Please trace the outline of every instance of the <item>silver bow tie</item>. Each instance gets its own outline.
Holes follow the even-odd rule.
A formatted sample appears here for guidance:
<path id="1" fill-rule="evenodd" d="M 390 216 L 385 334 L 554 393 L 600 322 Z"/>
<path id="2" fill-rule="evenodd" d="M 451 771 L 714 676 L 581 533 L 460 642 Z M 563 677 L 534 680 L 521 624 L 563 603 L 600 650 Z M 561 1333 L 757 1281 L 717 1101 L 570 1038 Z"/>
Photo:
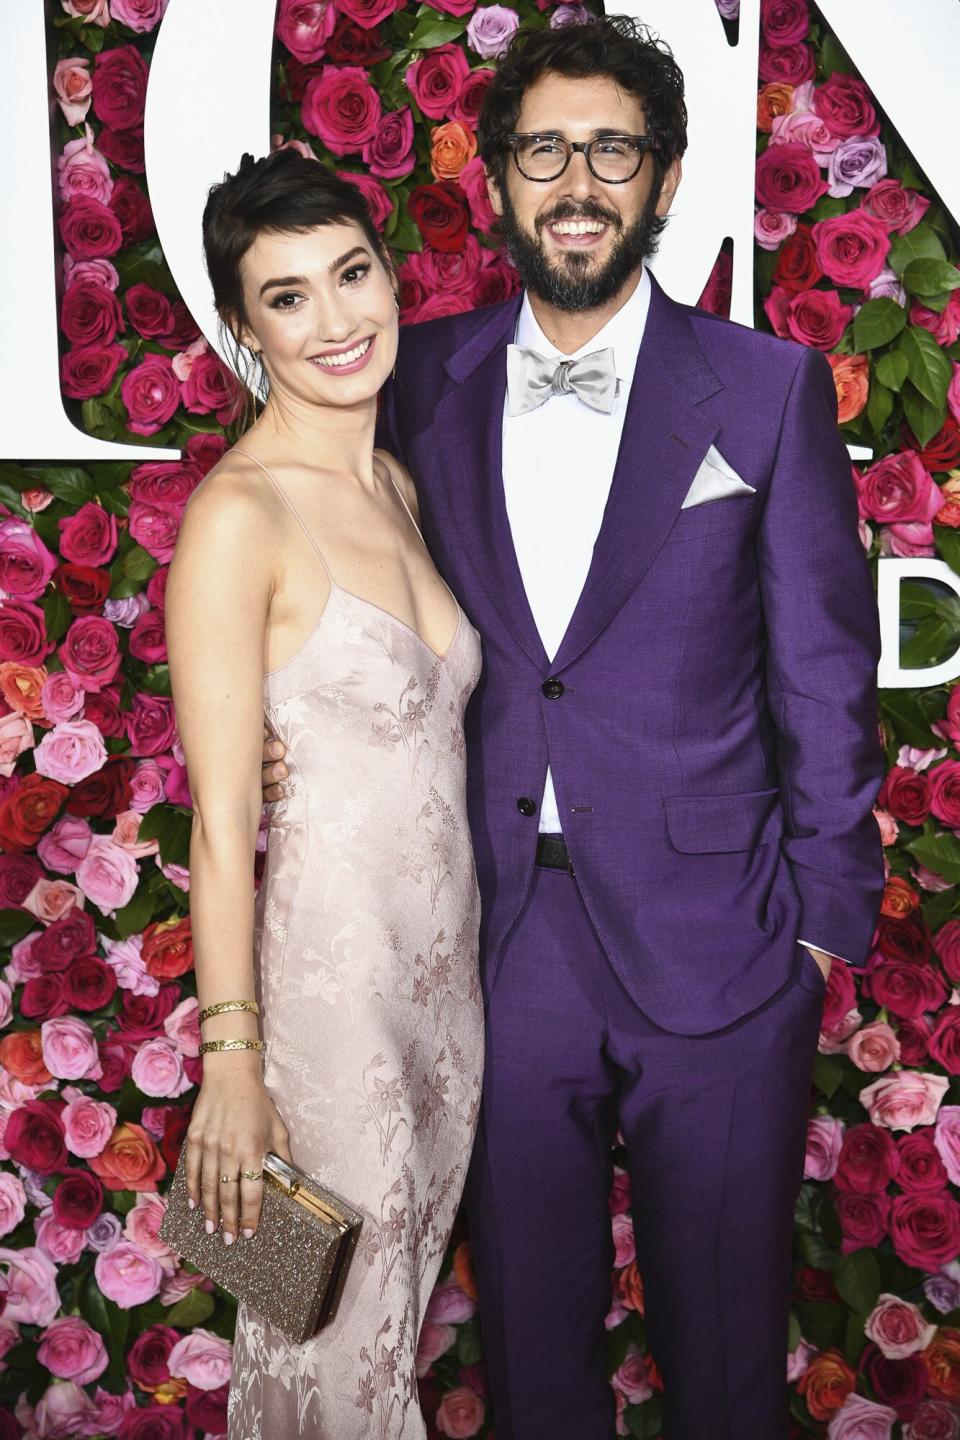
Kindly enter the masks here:
<path id="1" fill-rule="evenodd" d="M 612 412 L 618 386 L 612 346 L 573 360 L 564 360 L 558 363 L 527 347 L 511 343 L 507 348 L 508 414 L 515 416 L 537 408 L 553 395 L 573 393 L 591 408 L 608 414 Z"/>

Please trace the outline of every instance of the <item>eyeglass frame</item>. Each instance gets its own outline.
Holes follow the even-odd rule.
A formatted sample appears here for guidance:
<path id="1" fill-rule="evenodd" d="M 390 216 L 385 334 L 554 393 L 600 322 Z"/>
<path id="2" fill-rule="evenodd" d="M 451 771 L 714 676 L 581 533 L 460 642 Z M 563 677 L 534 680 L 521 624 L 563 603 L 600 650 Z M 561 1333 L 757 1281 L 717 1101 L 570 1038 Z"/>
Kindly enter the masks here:
<path id="1" fill-rule="evenodd" d="M 587 141 L 571 141 L 557 132 L 513 132 L 505 137 L 507 146 L 512 154 L 517 172 L 532 183 L 552 183 L 565 173 L 575 152 L 582 152 L 591 175 L 604 184 L 630 183 L 640 173 L 646 153 L 659 151 L 659 147 L 655 138 L 649 135 L 636 135 L 625 132 L 610 132 Z M 628 140 L 640 146 L 640 158 L 633 174 L 621 180 L 609 180 L 598 174 L 592 163 L 591 148 L 596 144 L 616 139 Z M 566 158 L 560 170 L 550 177 L 531 177 L 521 169 L 517 154 L 518 141 L 536 138 L 558 140 L 566 146 Z"/>

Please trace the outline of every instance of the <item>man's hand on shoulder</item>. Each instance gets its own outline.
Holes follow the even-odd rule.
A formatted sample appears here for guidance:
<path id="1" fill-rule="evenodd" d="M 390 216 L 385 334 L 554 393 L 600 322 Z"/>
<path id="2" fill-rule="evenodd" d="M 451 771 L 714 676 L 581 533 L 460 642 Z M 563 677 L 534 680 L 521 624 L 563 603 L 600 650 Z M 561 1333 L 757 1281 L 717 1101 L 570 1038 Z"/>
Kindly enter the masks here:
<path id="1" fill-rule="evenodd" d="M 282 782 L 289 774 L 284 762 L 286 748 L 283 742 L 273 735 L 264 723 L 264 741 L 262 753 L 262 793 L 264 802 L 271 802 L 283 798 Z"/>

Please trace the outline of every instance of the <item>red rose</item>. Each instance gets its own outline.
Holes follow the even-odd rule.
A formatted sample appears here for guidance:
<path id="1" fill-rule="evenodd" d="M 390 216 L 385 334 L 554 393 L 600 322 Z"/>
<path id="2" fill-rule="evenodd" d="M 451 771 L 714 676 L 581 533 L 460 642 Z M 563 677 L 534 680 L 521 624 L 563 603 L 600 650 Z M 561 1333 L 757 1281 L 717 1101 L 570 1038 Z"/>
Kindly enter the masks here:
<path id="1" fill-rule="evenodd" d="M 34 939 L 31 948 L 31 956 L 43 972 L 64 971 L 76 958 L 92 955 L 96 948 L 96 931 L 90 915 L 74 905 L 63 917 L 53 922 Z"/>
<path id="2" fill-rule="evenodd" d="M 761 8 L 761 23 L 763 38 L 769 46 L 777 47 L 792 46 L 803 40 L 809 32 L 809 16 L 807 0 L 763 0 Z"/>
<path id="3" fill-rule="evenodd" d="M 843 1254 L 859 1248 L 876 1248 L 888 1233 L 890 1208 L 890 1197 L 883 1193 L 863 1194 L 843 1191 L 835 1196 L 836 1210 L 844 1237 L 842 1245 Z"/>
<path id="4" fill-rule="evenodd" d="M 925 966 L 932 954 L 932 936 L 922 912 L 919 908 L 896 920 L 881 917 L 878 923 L 877 947 L 884 957 L 892 961 L 902 961 Z"/>
<path id="5" fill-rule="evenodd" d="M 119 707 L 119 687 L 109 687 L 98 693 L 87 693 L 84 704 L 84 717 L 97 726 L 103 736 L 121 737 L 125 732 Z"/>
<path id="6" fill-rule="evenodd" d="M 930 1039 L 928 1048 L 930 1056 L 950 1074 L 955 1075 L 960 1074 L 960 1006 L 948 1009 L 939 1021 Z"/>
<path id="7" fill-rule="evenodd" d="M 188 1423 L 206 1434 L 225 1434 L 227 1425 L 227 1399 L 229 1391 L 229 1384 L 224 1384 L 214 1390 L 202 1390 L 188 1382 L 185 1413 Z"/>
<path id="8" fill-rule="evenodd" d="M 470 72 L 465 79 L 458 95 L 450 109 L 450 119 L 461 123 L 471 131 L 476 131 L 484 98 L 495 73 L 491 68 L 481 67 Z"/>
<path id="9" fill-rule="evenodd" d="M 103 1072 L 97 1083 L 99 1090 L 105 1093 L 113 1093 L 121 1088 L 131 1071 L 133 1057 L 132 1048 L 114 1040 L 98 1043 L 98 1056 Z"/>
<path id="10" fill-rule="evenodd" d="M 98 691 L 116 679 L 120 670 L 121 656 L 116 632 L 112 624 L 101 616 L 82 616 L 73 621 L 58 652 L 64 667 L 75 684 L 87 691 Z"/>
<path id="11" fill-rule="evenodd" d="M 763 83 L 777 83 L 798 86 L 813 78 L 815 73 L 814 53 L 809 45 L 801 42 L 793 45 L 775 47 L 763 44 L 760 48 L 759 75 Z"/>
<path id="12" fill-rule="evenodd" d="M 56 1106 L 49 1101 L 28 1100 L 11 1112 L 4 1136 L 4 1145 L 13 1160 L 45 1176 L 63 1170 L 68 1163 L 68 1155 L 65 1143 L 65 1130 L 59 1112 L 63 1105 Z"/>
<path id="13" fill-rule="evenodd" d="M 879 134 L 879 124 L 869 91 L 864 83 L 855 76 L 834 73 L 829 81 L 817 88 L 814 93 L 813 107 L 815 112 L 825 123 L 833 134 L 841 138 L 861 137 Z"/>
<path id="14" fill-rule="evenodd" d="M 866 289 L 882 270 L 890 249 L 890 241 L 887 229 L 883 223 L 863 210 L 856 210 L 817 222 L 813 227 L 813 235 L 821 268 L 829 279 L 840 285 L 853 288 Z"/>
<path id="15" fill-rule="evenodd" d="M 164 1034 L 164 1023 L 181 999 L 178 988 L 171 984 L 161 984 L 159 991 L 153 996 L 123 991 L 121 1011 L 117 1021 L 119 1034 L 125 1043 L 138 1044 L 143 1041 Z"/>
<path id="16" fill-rule="evenodd" d="M 106 345 L 98 343 L 73 347 L 62 355 L 60 367 L 61 388 L 64 394 L 72 399 L 83 400 L 102 394 L 109 388 L 119 368 L 127 360 L 127 351 L 118 343 Z"/>
<path id="17" fill-rule="evenodd" d="M 104 125 L 119 131 L 141 126 L 143 121 L 148 73 L 147 66 L 134 45 L 104 49 L 96 58 L 92 86 L 92 100 L 94 112 Z"/>
<path id="18" fill-rule="evenodd" d="M 112 819 L 129 808 L 131 794 L 130 779 L 136 767 L 133 761 L 123 755 L 110 758 L 99 771 L 80 782 L 71 789 L 66 807 L 68 813 L 83 817 L 97 816 L 106 819 Z M 85 707 L 85 713 L 89 716 L 90 706 L 89 700 Z"/>
<path id="19" fill-rule="evenodd" d="M 37 881 L 46 875 L 35 855 L 16 855 L 0 855 L 0 909 L 20 908 L 24 900 Z"/>
<path id="20" fill-rule="evenodd" d="M 163 980 L 176 978 L 193 968 L 194 962 L 190 917 L 187 916 L 173 923 L 166 921 L 149 924 L 144 932 L 141 956 L 148 974 Z"/>
<path id="21" fill-rule="evenodd" d="M 943 426 L 925 447 L 921 447 L 908 427 L 903 427 L 904 443 L 918 452 L 921 461 L 927 469 L 936 472 L 945 472 L 954 469 L 960 461 L 960 426 L 952 415 L 948 415 Z"/>
<path id="22" fill-rule="evenodd" d="M 189 1114 L 185 1109 L 175 1106 L 168 1106 L 164 1121 L 164 1131 L 160 1146 L 163 1157 L 170 1170 L 175 1171 L 180 1152 L 189 1124 Z"/>
<path id="23" fill-rule="evenodd" d="M 145 171 L 144 134 L 143 125 L 123 130 L 112 130 L 107 127 L 103 128 L 98 138 L 98 149 L 113 165 L 142 175 Z"/>
<path id="24" fill-rule="evenodd" d="M 180 386 L 173 371 L 171 357 L 164 355 L 149 355 L 126 375 L 121 386 L 121 396 L 128 414 L 128 428 L 136 434 L 149 435 L 155 434 L 172 418 L 180 402 Z"/>
<path id="25" fill-rule="evenodd" d="M 321 139 L 326 147 L 337 155 L 360 153 L 367 142 L 375 135 L 381 115 L 380 93 L 371 83 L 368 75 L 361 67 L 325 65 L 320 73 L 308 82 L 302 108 L 302 121 L 307 130 Z"/>
<path id="26" fill-rule="evenodd" d="M 336 11 L 332 0 L 281 0 L 276 19 L 276 34 L 282 43 L 296 59 L 303 63 L 309 63 L 324 55 L 325 43 L 334 27 Z"/>
<path id="27" fill-rule="evenodd" d="M 156 755 L 170 748 L 175 730 L 175 724 L 172 701 L 163 697 L 140 692 L 135 695 L 131 709 L 124 717 L 127 733 L 130 740 L 132 754 L 136 756 Z"/>
<path id="28" fill-rule="evenodd" d="M 894 766 L 888 773 L 881 788 L 877 803 L 897 819 L 914 826 L 920 826 L 927 817 L 930 807 L 930 786 L 926 775 L 909 767 Z"/>
<path id="29" fill-rule="evenodd" d="M 161 338 L 164 344 L 170 348 L 178 350 L 185 349 L 199 338 L 201 333 L 199 327 L 182 300 L 174 300 L 171 307 L 172 318 L 169 330 Z M 208 438 L 222 440 L 221 436 L 215 437 Z"/>
<path id="30" fill-rule="evenodd" d="M 891 1133 L 887 1130 L 869 1123 L 849 1127 L 844 1136 L 834 1180 L 840 1190 L 862 1194 L 871 1194 L 884 1191 L 897 1172 L 900 1162 L 899 1153 Z"/>
<path id="31" fill-rule="evenodd" d="M 469 65 L 463 50 L 455 44 L 447 43 L 428 50 L 421 58 L 408 66 L 405 73 L 406 85 L 423 114 L 432 119 L 442 119 L 448 117 L 452 107 L 458 99 L 469 74 Z"/>
<path id="32" fill-rule="evenodd" d="M 118 1440 L 183 1440 L 184 1431 L 183 1416 L 179 1406 L 161 1402 L 141 1406 L 135 1406 L 125 1412 L 116 1434 Z"/>
<path id="33" fill-rule="evenodd" d="M 484 264 L 470 298 L 472 305 L 476 307 L 500 303 L 518 293 L 520 288 L 519 276 L 514 266 L 501 256 L 493 256 L 490 262 Z"/>
<path id="34" fill-rule="evenodd" d="M 948 1181 L 947 1172 L 931 1137 L 929 1127 L 900 1137 L 897 1144 L 900 1155 L 900 1166 L 897 1176 L 897 1183 L 902 1190 L 913 1192 L 936 1192 L 946 1188 Z"/>
<path id="35" fill-rule="evenodd" d="M 871 1343 L 866 1346 L 860 1361 L 860 1368 L 867 1377 L 880 1403 L 891 1406 L 904 1421 L 910 1418 L 927 1391 L 927 1372 L 922 1357 L 917 1353 L 901 1359 L 887 1359 L 877 1345 Z"/>
<path id="36" fill-rule="evenodd" d="M 182 1337 L 179 1331 L 157 1322 L 141 1333 L 131 1347 L 126 1356 L 126 1368 L 129 1375 L 140 1388 L 152 1391 L 170 1379 L 168 1360 L 172 1348 Z"/>
<path id="37" fill-rule="evenodd" d="M 384 45 L 378 31 L 374 29 L 363 29 L 342 14 L 337 20 L 335 27 L 326 45 L 325 54 L 328 59 L 338 64 L 347 64 L 369 67 L 389 58 L 391 52 L 388 46 Z M 291 95 L 294 100 L 302 99 L 302 95 Z"/>
<path id="38" fill-rule="evenodd" d="M 897 1037 L 900 1044 L 900 1057 L 903 1065 L 915 1068 L 922 1067 L 928 1060 L 927 1044 L 931 1031 L 929 1022 L 921 1015 L 911 1019 L 899 1019 L 896 1029 Z"/>
<path id="39" fill-rule="evenodd" d="M 462 248 L 468 231 L 469 214 L 464 194 L 454 182 L 443 181 L 414 187 L 408 199 L 408 211 L 426 243 L 438 250 L 453 251 Z"/>
<path id="40" fill-rule="evenodd" d="M 69 341 L 74 345 L 109 344 L 124 327 L 122 312 L 116 294 L 104 285 L 92 280 L 81 280 L 65 290 L 61 306 L 60 326 Z"/>
<path id="41" fill-rule="evenodd" d="M 60 233 L 66 250 L 73 259 L 79 260 L 110 257 L 121 248 L 123 237 L 119 222 L 110 208 L 95 199 L 79 196 L 72 199 L 62 211 L 59 222 Z"/>
<path id="42" fill-rule="evenodd" d="M 802 1300 L 842 1303 L 834 1282 L 831 1272 L 810 1267 L 802 1267 L 796 1272 L 795 1287 L 795 1297 Z"/>
<path id="43" fill-rule="evenodd" d="M 54 646 L 46 638 L 44 611 L 33 602 L 5 599 L 0 609 L 0 662 L 12 662 L 28 667 L 41 665 Z"/>
<path id="44" fill-rule="evenodd" d="M 887 960 L 879 953 L 869 962 L 861 984 L 862 993 L 899 1018 L 916 1019 L 925 1012 L 938 1009 L 946 1002 L 947 990 L 942 978 L 929 966 L 901 960 Z"/>
<path id="45" fill-rule="evenodd" d="M 31 977 L 24 984 L 20 999 L 20 1012 L 26 1018 L 33 1021 L 42 1021 L 68 1013 L 71 1006 L 63 994 L 62 976 L 55 974 Z"/>
<path id="46" fill-rule="evenodd" d="M 116 972 L 97 956 L 87 956 L 76 960 L 63 976 L 62 995 L 70 1007 L 86 1012 L 97 1011 L 110 1002 L 117 988 Z"/>
<path id="47" fill-rule="evenodd" d="M 172 324 L 172 306 L 168 298 L 159 291 L 143 282 L 130 287 L 125 296 L 126 311 L 133 328 L 144 338 L 157 338 L 163 336 L 169 329 Z"/>
<path id="48" fill-rule="evenodd" d="M 68 792 L 68 787 L 36 774 L 28 774 L 15 789 L 6 795 L 0 803 L 0 846 L 9 851 L 25 851 L 33 848 L 39 839 L 52 824 Z"/>
<path id="49" fill-rule="evenodd" d="M 947 974 L 953 982 L 960 983 L 960 919 L 950 919 L 936 933 L 933 938 L 933 946 Z"/>
<path id="50" fill-rule="evenodd" d="M 100 611 L 108 596 L 111 582 L 109 571 L 69 563 L 58 566 L 53 577 L 56 587 L 65 597 L 73 610 L 77 612 Z"/>
<path id="51" fill-rule="evenodd" d="M 155 224 L 149 200 L 137 184 L 127 176 L 119 176 L 115 182 L 109 203 L 117 218 L 126 244 L 133 245 L 152 236 L 155 231 Z"/>
<path id="52" fill-rule="evenodd" d="M 421 275 L 429 293 L 445 290 L 466 293 L 470 292 L 480 271 L 481 253 L 479 244 L 474 236 L 468 234 L 462 249 L 455 251 L 437 250 L 426 244 L 420 258 Z"/>
<path id="53" fill-rule="evenodd" d="M 933 1194 L 906 1194 L 895 1197 L 892 1208 L 890 1231 L 895 1253 L 905 1263 L 932 1274 L 955 1259 L 960 1251 L 960 1205 L 946 1191 Z"/>
<path id="54" fill-rule="evenodd" d="M 112 558 L 117 546 L 117 529 L 116 518 L 94 502 L 86 502 L 74 514 L 57 522 L 60 535 L 60 550 L 65 560 L 88 566 L 106 565 Z"/>
<path id="55" fill-rule="evenodd" d="M 64 1172 L 63 1178 L 53 1194 L 53 1213 L 59 1223 L 70 1228 L 87 1229 L 103 1211 L 103 1188 L 96 1176 L 85 1170 L 68 1168 Z"/>

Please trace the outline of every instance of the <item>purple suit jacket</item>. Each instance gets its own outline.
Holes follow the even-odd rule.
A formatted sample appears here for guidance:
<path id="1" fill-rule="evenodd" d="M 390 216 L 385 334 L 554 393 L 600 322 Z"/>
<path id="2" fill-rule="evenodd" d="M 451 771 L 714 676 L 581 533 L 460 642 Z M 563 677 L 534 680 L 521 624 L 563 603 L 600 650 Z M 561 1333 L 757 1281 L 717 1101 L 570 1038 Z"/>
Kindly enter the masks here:
<path id="1" fill-rule="evenodd" d="M 882 846 L 872 808 L 884 772 L 875 705 L 880 632 L 830 370 L 822 355 L 674 303 L 655 282 L 613 481 L 585 587 L 556 658 L 548 661 L 527 602 L 511 538 L 502 485 L 501 424 L 508 344 L 514 336 L 519 300 L 402 329 L 396 380 L 385 389 L 377 441 L 407 464 L 417 485 L 425 535 L 435 560 L 483 638 L 484 671 L 468 710 L 469 811 L 483 905 L 484 978 L 488 994 L 532 882 L 538 823 L 524 797 L 539 805 L 549 762 L 576 874 L 597 932 L 624 985 L 647 1015 L 668 1031 L 699 1035 L 730 1023 L 768 999 L 794 972 L 799 934 L 859 966 L 869 955 L 883 884 Z M 711 443 L 755 491 L 680 509 Z M 550 699 L 541 687 L 549 677 L 562 681 L 562 695 Z"/>

